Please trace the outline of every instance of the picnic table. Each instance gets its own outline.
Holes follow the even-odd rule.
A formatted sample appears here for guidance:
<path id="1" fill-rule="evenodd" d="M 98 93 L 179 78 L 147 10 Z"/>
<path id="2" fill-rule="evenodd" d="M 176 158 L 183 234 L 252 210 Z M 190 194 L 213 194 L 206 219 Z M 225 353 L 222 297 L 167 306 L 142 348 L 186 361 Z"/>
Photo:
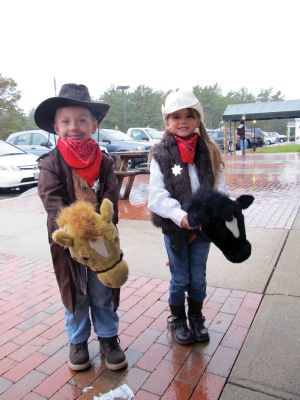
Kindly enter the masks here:
<path id="1" fill-rule="evenodd" d="M 119 192 L 119 198 L 122 200 L 128 200 L 134 181 L 136 176 L 142 174 L 149 174 L 149 161 L 148 163 L 149 155 L 149 151 L 139 151 L 129 152 L 125 151 L 123 152 L 112 152 L 108 154 L 114 158 L 115 158 L 115 174 L 118 182 Z M 147 160 L 145 163 L 139 164 L 139 166 L 131 170 L 128 166 L 128 161 L 134 158 L 143 158 Z M 126 177 L 126 181 L 124 191 L 125 192 L 121 193 L 123 182 Z"/>

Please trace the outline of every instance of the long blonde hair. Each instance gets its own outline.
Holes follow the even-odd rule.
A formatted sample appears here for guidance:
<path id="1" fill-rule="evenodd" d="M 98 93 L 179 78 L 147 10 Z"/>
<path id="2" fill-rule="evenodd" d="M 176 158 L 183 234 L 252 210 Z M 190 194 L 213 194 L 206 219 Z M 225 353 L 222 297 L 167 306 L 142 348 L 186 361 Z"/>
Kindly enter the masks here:
<path id="1" fill-rule="evenodd" d="M 218 185 L 219 178 L 221 171 L 225 168 L 225 164 L 222 158 L 221 152 L 217 144 L 211 139 L 206 130 L 202 122 L 203 121 L 200 121 L 199 128 L 199 135 L 203 140 L 208 150 L 209 157 L 211 164 L 212 172 L 213 176 L 214 186 Z"/>

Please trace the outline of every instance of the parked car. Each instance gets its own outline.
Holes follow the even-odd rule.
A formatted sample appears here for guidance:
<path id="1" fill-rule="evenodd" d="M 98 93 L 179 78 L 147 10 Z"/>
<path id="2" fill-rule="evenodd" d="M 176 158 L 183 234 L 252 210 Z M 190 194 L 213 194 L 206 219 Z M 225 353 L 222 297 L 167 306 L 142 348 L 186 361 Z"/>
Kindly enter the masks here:
<path id="1" fill-rule="evenodd" d="M 224 150 L 224 130 L 215 129 L 217 130 L 215 130 L 207 129 L 207 132 L 212 140 L 216 143 L 217 143 L 221 150 Z M 233 138 L 231 137 L 229 132 L 227 132 L 227 150 L 228 152 L 232 152 L 233 150 Z"/>
<path id="2" fill-rule="evenodd" d="M 224 130 L 222 129 L 218 129 L 214 130 L 208 129 L 207 131 L 210 136 L 219 146 L 223 151 L 224 149 Z M 260 128 L 256 128 L 255 131 L 255 139 L 256 147 L 258 147 L 263 146 L 264 142 L 262 130 Z M 247 147 L 250 148 L 253 146 L 254 140 L 254 130 L 250 129 L 246 129 L 245 134 L 247 142 Z M 233 144 L 234 140 L 232 132 L 227 131 L 227 144 L 228 148 L 226 149 L 230 152 L 231 152 L 235 149 L 233 149 Z M 238 135 L 236 135 L 236 148 L 238 151 L 240 147 L 239 144 L 240 139 Z"/>
<path id="3" fill-rule="evenodd" d="M 6 142 L 13 144 L 18 147 L 22 149 L 28 153 L 33 154 L 40 156 L 47 153 L 55 147 L 58 139 L 58 136 L 52 133 L 49 133 L 43 130 L 29 130 L 27 131 L 23 131 L 17 132 L 10 134 L 6 140 Z M 106 148 L 104 146 L 100 146 L 102 151 L 107 152 Z"/>
<path id="4" fill-rule="evenodd" d="M 32 187 L 37 185 L 38 175 L 37 156 L 27 153 L 23 150 L 17 147 L 2 140 L 0 140 L 0 189 L 17 188 L 24 186 Z"/>
<path id="5" fill-rule="evenodd" d="M 266 132 L 269 133 L 275 136 L 276 137 L 278 142 L 282 143 L 287 141 L 288 139 L 289 138 L 285 135 L 280 134 L 277 132 Z"/>
<path id="6" fill-rule="evenodd" d="M 140 141 L 147 141 L 151 143 L 155 143 L 159 141 L 163 135 L 163 131 L 159 131 L 153 128 L 142 128 L 137 127 L 133 128 L 129 128 L 127 131 L 127 135 L 129 135 L 132 139 Z"/>
<path id="7" fill-rule="evenodd" d="M 110 129 L 98 129 L 93 135 L 93 139 L 98 142 L 102 146 L 106 147 L 108 154 L 112 152 L 137 151 L 149 151 L 153 145 L 149 143 L 141 141 L 136 141 L 123 132 Z M 134 168 L 139 164 L 147 162 L 147 158 L 134 158 L 129 161 L 129 167 Z"/>
<path id="8" fill-rule="evenodd" d="M 263 132 L 264 142 L 265 145 L 269 145 L 274 144 L 277 142 L 277 137 L 271 134 L 271 132 Z"/>
<path id="9" fill-rule="evenodd" d="M 57 137 L 54 133 L 49 133 L 43 130 L 29 130 L 17 132 L 10 134 L 6 140 L 7 143 L 13 144 L 18 147 L 22 149 L 28 153 L 34 154 L 39 156 L 48 152 L 56 146 Z"/>
<path id="10" fill-rule="evenodd" d="M 254 133 L 254 128 L 250 129 L 247 129 L 246 127 L 245 134 L 247 142 L 248 148 L 252 148 L 255 141 L 256 147 L 261 147 L 264 145 L 264 141 L 263 132 L 260 128 L 255 128 L 255 132 Z M 240 139 L 238 135 L 236 137 L 237 149 L 239 149 L 239 141 Z"/>

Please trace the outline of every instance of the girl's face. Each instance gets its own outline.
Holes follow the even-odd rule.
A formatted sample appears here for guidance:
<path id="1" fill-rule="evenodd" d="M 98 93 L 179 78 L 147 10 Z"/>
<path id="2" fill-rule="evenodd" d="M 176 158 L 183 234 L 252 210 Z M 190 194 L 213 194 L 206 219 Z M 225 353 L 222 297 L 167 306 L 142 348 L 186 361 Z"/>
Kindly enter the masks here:
<path id="1" fill-rule="evenodd" d="M 187 137 L 193 133 L 199 127 L 200 119 L 197 115 L 197 113 L 190 109 L 186 108 L 187 109 L 182 109 L 174 112 L 168 115 L 165 123 L 165 127 L 167 131 L 171 133 L 180 137 Z"/>
<path id="2" fill-rule="evenodd" d="M 96 131 L 98 124 L 96 120 L 92 115 L 89 110 L 83 107 L 74 106 L 60 107 L 56 112 L 54 124 L 54 129 L 58 136 L 63 140 L 80 140 L 84 141 L 90 139 L 92 133 Z"/>

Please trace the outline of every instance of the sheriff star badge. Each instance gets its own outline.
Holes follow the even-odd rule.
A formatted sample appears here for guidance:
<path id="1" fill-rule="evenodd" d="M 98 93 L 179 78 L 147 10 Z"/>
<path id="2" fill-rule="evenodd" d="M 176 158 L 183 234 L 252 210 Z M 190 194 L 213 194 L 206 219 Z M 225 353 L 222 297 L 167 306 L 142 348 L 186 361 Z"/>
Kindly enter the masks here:
<path id="1" fill-rule="evenodd" d="M 182 168 L 180 165 L 176 165 L 176 163 L 172 169 L 172 173 L 176 176 L 181 174 Z"/>

